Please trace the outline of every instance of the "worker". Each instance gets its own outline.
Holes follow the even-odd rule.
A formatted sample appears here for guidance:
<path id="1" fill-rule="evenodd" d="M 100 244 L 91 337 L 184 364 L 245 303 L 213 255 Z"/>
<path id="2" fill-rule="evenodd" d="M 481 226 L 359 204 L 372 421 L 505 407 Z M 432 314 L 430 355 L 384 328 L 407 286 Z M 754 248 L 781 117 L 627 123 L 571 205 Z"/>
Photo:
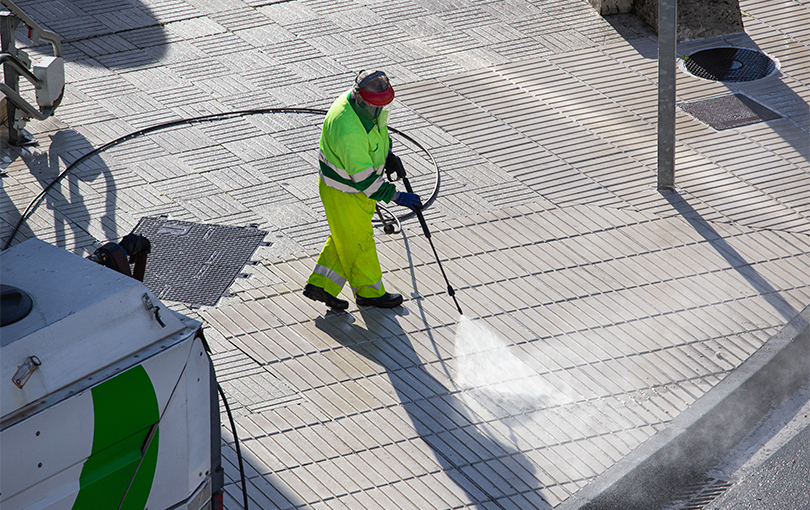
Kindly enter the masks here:
<path id="1" fill-rule="evenodd" d="M 394 99 L 394 91 L 386 74 L 381 71 L 368 72 L 362 71 L 356 76 L 354 86 L 336 99 L 326 114 L 319 143 L 319 192 L 330 229 L 330 234 L 321 251 L 312 275 L 308 279 L 303 294 L 310 299 L 323 302 L 332 309 L 345 310 L 350 303 L 337 297 L 346 282 L 351 286 L 357 305 L 391 308 L 401 305 L 402 295 L 386 292 L 382 279 L 382 273 L 376 249 L 371 221 L 378 201 L 391 202 L 414 209 L 422 207 L 420 197 L 413 193 L 399 192 L 394 184 L 385 180 L 385 173 L 394 172 L 401 162 L 391 151 L 391 142 L 386 123 L 389 111 L 383 109 Z"/>

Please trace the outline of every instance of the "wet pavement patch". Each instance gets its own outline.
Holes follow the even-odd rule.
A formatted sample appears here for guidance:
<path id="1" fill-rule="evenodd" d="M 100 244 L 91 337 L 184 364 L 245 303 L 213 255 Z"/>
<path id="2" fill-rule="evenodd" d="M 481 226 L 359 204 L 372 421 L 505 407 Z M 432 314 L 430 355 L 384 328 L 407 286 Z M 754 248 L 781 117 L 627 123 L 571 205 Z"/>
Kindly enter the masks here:
<path id="1" fill-rule="evenodd" d="M 696 51 L 682 58 L 681 63 L 685 71 L 694 76 L 714 81 L 729 82 L 739 82 L 752 81 L 767 77 L 777 70 L 777 63 L 767 55 L 759 51 L 742 48 L 725 47 L 707 49 Z"/>
<path id="2" fill-rule="evenodd" d="M 717 130 L 724 130 L 777 119 L 780 115 L 752 99 L 742 94 L 731 94 L 720 97 L 683 103 L 679 104 L 678 107 L 704 123 L 709 125 Z"/>
<path id="3" fill-rule="evenodd" d="M 262 412 L 281 406 L 285 406 L 298 402 L 302 399 L 301 395 L 282 380 L 269 372 L 267 368 L 260 365 L 241 350 L 237 349 L 212 354 L 212 359 L 217 369 L 217 381 L 228 396 L 229 405 L 235 416 L 244 416 L 249 414 Z"/>
<path id="4" fill-rule="evenodd" d="M 267 232 L 251 227 L 239 227 L 175 221 L 164 218 L 143 217 L 133 231 L 144 236 L 151 242 L 151 252 L 148 258 L 144 283 L 159 299 L 183 302 L 188 304 L 213 306 L 228 289 L 263 240 Z"/>

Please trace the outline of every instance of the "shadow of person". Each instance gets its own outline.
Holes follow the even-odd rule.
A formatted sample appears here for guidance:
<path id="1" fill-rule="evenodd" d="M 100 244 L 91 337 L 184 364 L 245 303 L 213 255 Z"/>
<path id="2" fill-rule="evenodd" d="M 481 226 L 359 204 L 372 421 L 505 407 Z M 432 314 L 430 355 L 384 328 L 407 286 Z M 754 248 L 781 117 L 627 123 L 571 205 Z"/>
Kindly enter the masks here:
<path id="1" fill-rule="evenodd" d="M 481 422 L 458 396 L 458 391 L 449 389 L 432 374 L 427 364 L 415 351 L 411 338 L 400 326 L 397 317 L 409 314 L 407 309 L 384 310 L 363 308 L 359 312 L 367 328 L 355 324 L 353 314 L 330 314 L 315 320 L 316 326 L 340 343 L 384 369 L 402 407 L 407 413 L 419 438 L 431 448 L 444 473 L 480 508 L 509 508 L 526 505 L 524 495 L 528 495 L 537 508 L 551 508 L 537 492 L 540 484 L 536 476 L 536 469 L 522 453 L 507 446 L 479 428 Z"/>
<path id="2" fill-rule="evenodd" d="M 95 241 L 117 240 L 119 234 L 116 223 L 116 184 L 111 170 L 100 157 L 96 156 L 84 160 L 52 186 L 41 200 L 32 202 L 36 195 L 26 196 L 25 206 L 32 206 L 17 232 L 11 231 L 26 211 L 18 208 L 4 190 L 0 194 L 0 206 L 4 211 L 4 220 L 12 226 L 3 225 L 3 244 L 9 242 L 9 236 L 13 236 L 9 246 L 32 237 L 38 237 L 64 249 L 76 252 L 90 249 Z M 38 137 L 39 146 L 31 149 L 6 146 L 4 153 L 8 160 L 8 176 L 14 177 L 14 171 L 25 171 L 13 163 L 17 159 L 23 160 L 29 174 L 36 178 L 42 190 L 56 181 L 67 166 L 95 149 L 81 133 L 68 129 L 63 129 L 49 135 Z M 34 213 L 42 217 L 42 207 L 49 209 L 53 229 L 32 229 L 28 224 Z"/>

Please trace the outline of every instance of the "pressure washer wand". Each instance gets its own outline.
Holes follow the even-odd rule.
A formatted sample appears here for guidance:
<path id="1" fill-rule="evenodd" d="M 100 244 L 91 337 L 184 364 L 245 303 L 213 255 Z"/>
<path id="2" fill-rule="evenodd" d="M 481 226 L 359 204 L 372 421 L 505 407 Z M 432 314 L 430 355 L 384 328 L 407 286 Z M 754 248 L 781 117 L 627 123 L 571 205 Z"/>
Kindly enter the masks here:
<path id="1" fill-rule="evenodd" d="M 448 294 L 452 297 L 455 304 L 460 315 L 463 315 L 461 308 L 455 296 L 455 291 L 450 284 L 440 261 L 440 258 L 432 241 L 430 232 L 420 209 L 415 208 L 414 210 L 423 230 L 425 236 L 429 242 L 439 267 L 447 285 Z M 406 177 L 404 169 L 399 174 L 402 179 L 408 193 L 413 193 L 413 190 L 407 177 Z"/>

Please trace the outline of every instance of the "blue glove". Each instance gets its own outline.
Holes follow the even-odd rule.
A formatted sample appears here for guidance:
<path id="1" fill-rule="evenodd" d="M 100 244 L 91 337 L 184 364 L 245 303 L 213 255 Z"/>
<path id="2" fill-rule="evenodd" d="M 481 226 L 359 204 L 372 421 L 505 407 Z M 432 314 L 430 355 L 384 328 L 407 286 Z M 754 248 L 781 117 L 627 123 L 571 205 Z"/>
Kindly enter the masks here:
<path id="1" fill-rule="evenodd" d="M 393 200 L 396 204 L 414 209 L 422 209 L 422 204 L 419 195 L 412 193 L 400 192 L 396 192 L 394 196 L 393 195 Z"/>

